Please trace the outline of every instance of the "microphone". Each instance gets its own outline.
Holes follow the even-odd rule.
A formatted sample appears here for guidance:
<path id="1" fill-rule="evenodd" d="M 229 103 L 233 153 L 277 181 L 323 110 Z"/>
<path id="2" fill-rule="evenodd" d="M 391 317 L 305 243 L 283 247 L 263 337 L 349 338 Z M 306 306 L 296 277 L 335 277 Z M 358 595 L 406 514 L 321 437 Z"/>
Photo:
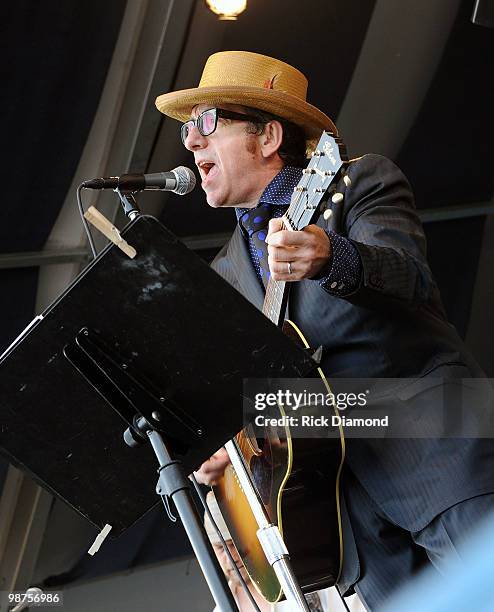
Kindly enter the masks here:
<path id="1" fill-rule="evenodd" d="M 107 177 L 91 179 L 82 183 L 82 187 L 90 189 L 118 189 L 127 191 L 158 190 L 171 191 L 180 195 L 184 195 L 189 193 L 195 188 L 196 182 L 195 174 L 188 167 L 180 166 L 169 172 L 162 172 L 150 174 L 125 174 L 118 177 Z"/>

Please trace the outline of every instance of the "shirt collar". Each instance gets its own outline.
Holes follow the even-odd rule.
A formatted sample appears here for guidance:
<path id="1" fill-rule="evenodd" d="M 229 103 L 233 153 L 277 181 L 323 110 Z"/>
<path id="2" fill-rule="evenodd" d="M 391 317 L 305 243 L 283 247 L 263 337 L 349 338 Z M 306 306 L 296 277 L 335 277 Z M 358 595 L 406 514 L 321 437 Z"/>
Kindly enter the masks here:
<path id="1" fill-rule="evenodd" d="M 266 187 L 261 196 L 258 205 L 262 204 L 266 204 L 282 206 L 288 206 L 294 189 L 302 177 L 302 168 L 288 166 L 284 166 Z M 249 209 L 237 208 L 235 210 L 238 219 Z"/>
<path id="2" fill-rule="evenodd" d="M 289 166 L 284 166 L 280 172 L 275 176 L 265 189 L 260 198 L 260 203 L 266 203 L 276 205 L 289 205 L 295 187 L 302 177 L 302 169 L 300 168 Z"/>

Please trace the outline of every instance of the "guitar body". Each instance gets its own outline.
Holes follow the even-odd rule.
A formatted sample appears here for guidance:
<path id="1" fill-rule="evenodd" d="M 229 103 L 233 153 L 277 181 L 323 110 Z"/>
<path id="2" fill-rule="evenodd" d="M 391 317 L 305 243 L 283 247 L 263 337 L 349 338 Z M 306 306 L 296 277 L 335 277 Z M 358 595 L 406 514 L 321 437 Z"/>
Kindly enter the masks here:
<path id="1" fill-rule="evenodd" d="M 338 578 L 342 559 L 342 546 L 339 507 L 339 477 L 344 457 L 344 443 L 342 439 L 292 438 L 288 427 L 266 428 L 263 439 L 253 438 L 253 429 L 245 428 L 236 437 L 236 442 L 250 471 L 254 483 L 272 522 L 278 525 L 288 549 L 293 569 L 302 589 L 308 592 L 333 585 Z M 257 536 L 258 526 L 232 466 L 228 465 L 223 477 L 212 489 L 238 552 L 253 583 L 267 601 L 273 603 L 280 599 L 282 591 L 274 571 L 267 561 Z M 283 331 L 298 340 L 304 347 L 309 347 L 300 330 L 291 321 L 284 321 Z M 328 393 L 329 387 L 321 371 L 321 392 Z M 280 406 L 275 416 L 284 415 Z"/>

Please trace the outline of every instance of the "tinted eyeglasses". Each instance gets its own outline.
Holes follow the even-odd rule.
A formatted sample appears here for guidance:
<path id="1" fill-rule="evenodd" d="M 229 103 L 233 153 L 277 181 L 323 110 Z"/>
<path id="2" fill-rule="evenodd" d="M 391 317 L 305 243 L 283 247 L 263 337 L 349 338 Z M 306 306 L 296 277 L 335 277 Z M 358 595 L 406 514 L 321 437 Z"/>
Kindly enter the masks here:
<path id="1" fill-rule="evenodd" d="M 209 136 L 216 130 L 217 126 L 218 118 L 223 118 L 241 121 L 251 121 L 255 123 L 266 123 L 258 118 L 251 115 L 235 112 L 217 108 L 211 108 L 203 112 L 195 119 L 189 120 L 181 126 L 181 138 L 184 145 L 192 127 L 196 127 L 202 136 Z"/>

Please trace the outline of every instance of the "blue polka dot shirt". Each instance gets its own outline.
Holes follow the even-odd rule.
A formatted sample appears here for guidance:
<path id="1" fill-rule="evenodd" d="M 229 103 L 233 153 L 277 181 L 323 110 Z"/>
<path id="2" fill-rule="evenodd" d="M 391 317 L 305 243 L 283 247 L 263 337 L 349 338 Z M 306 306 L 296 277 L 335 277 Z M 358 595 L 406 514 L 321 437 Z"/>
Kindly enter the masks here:
<path id="1" fill-rule="evenodd" d="M 354 292 L 359 287 L 362 271 L 362 266 L 358 252 L 351 241 L 331 230 L 326 230 L 332 246 L 332 256 L 326 269 L 322 270 L 314 281 L 319 283 L 322 288 L 331 294 L 343 297 Z M 270 204 L 273 218 L 281 217 L 286 211 L 290 203 L 293 190 L 302 177 L 302 169 L 286 165 L 272 180 L 261 195 L 258 205 Z M 262 285 L 261 276 L 262 272 L 256 247 L 249 238 L 249 250 L 252 263 Z M 248 209 L 243 208 L 236 208 L 237 221 Z"/>

